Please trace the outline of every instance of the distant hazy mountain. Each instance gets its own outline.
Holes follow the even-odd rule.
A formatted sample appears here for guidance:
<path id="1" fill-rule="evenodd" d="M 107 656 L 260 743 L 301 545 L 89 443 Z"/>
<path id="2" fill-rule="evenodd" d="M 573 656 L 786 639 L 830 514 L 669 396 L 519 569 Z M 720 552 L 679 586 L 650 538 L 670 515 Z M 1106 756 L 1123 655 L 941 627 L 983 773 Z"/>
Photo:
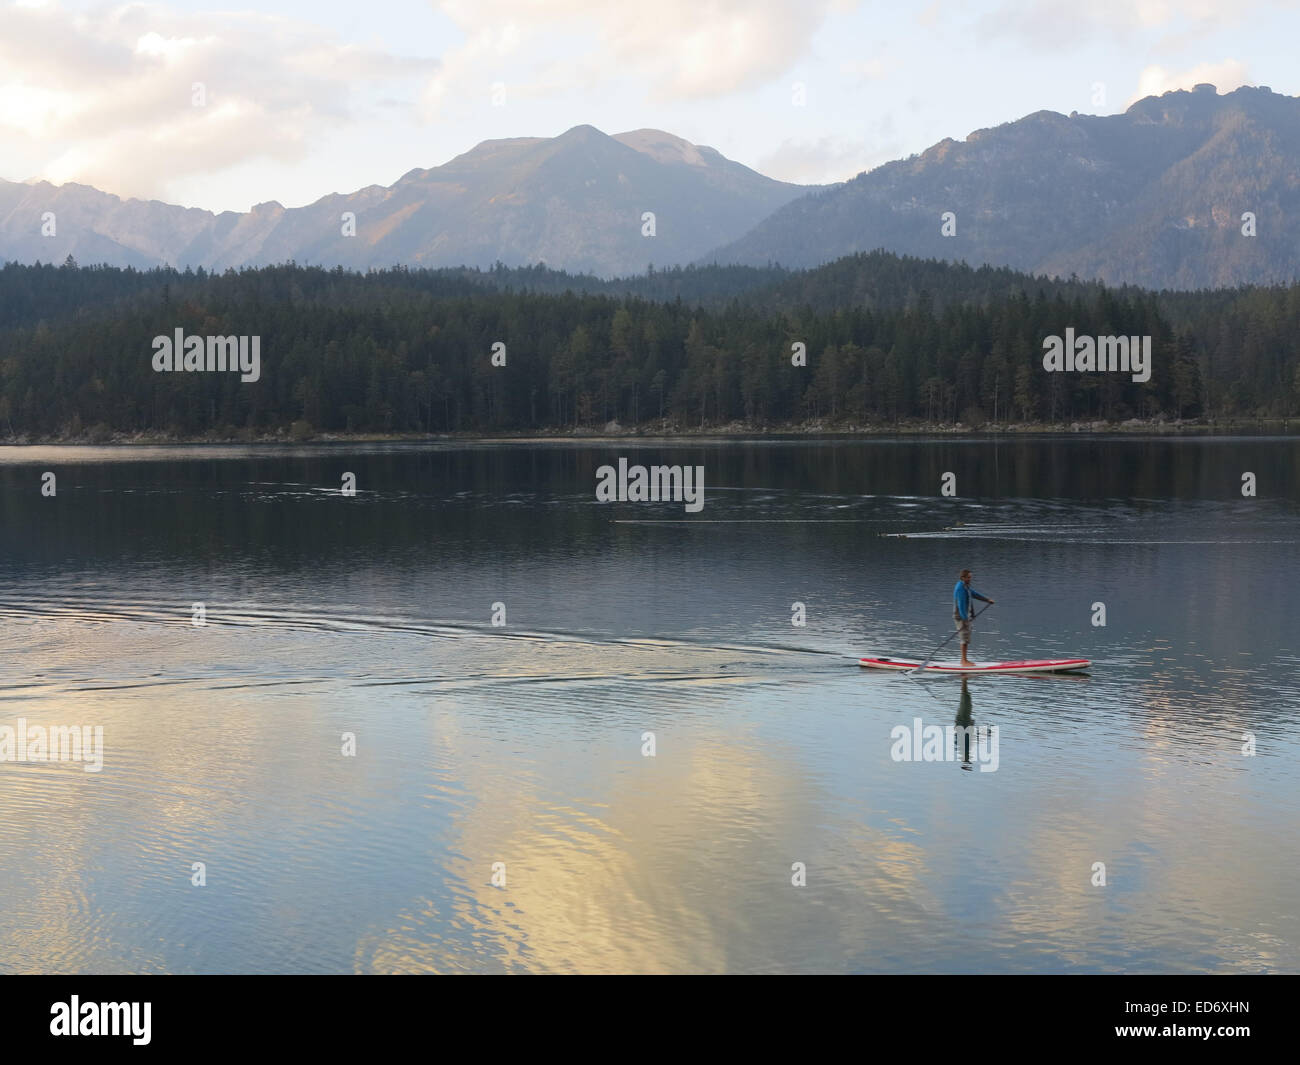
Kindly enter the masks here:
<path id="1" fill-rule="evenodd" d="M 703 258 L 708 262 L 813 266 L 856 252 L 882 248 L 911 255 L 1009 266 L 1034 272 L 1163 287 L 1187 288 L 1300 278 L 1300 99 L 1249 87 L 1221 96 L 1208 84 L 1194 89 L 1142 99 L 1121 115 L 1099 117 L 1041 111 L 1006 125 L 973 133 L 962 143 L 947 139 L 918 156 L 884 165 L 844 184 L 800 198 L 782 208 L 742 238 Z M 942 213 L 956 214 L 956 236 L 941 235 Z M 1257 236 L 1243 236 L 1242 214 L 1254 212 Z"/>
<path id="2" fill-rule="evenodd" d="M 611 137 L 585 124 L 552 139 L 527 138 L 487 141 L 439 168 L 411 171 L 390 187 L 371 186 L 348 195 L 333 194 L 303 208 L 287 209 L 275 202 L 260 204 L 247 213 L 220 213 L 120 198 L 83 185 L 18 184 L 0 181 L 0 261 L 61 262 L 70 253 L 82 264 L 203 266 L 212 269 L 288 261 L 362 268 L 373 266 L 487 266 L 498 260 L 511 265 L 538 263 L 606 276 L 644 271 L 649 264 L 686 263 L 737 237 L 808 188 L 771 180 L 706 148 L 657 130 L 639 130 Z M 342 235 L 344 212 L 355 214 L 356 236 Z M 655 236 L 643 236 L 643 213 L 654 213 Z M 42 236 L 42 217 L 54 213 L 55 236 Z"/>

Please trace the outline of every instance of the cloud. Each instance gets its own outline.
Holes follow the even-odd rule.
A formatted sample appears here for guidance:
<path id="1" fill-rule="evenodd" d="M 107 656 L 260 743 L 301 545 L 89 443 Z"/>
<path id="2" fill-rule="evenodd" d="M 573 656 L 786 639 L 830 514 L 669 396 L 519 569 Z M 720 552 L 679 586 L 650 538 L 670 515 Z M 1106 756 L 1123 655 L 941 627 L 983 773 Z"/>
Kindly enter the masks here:
<path id="1" fill-rule="evenodd" d="M 645 83 L 647 97 L 661 101 L 709 99 L 767 84 L 779 77 L 810 50 L 813 36 L 832 12 L 841 13 L 858 6 L 856 0 L 663 0 L 648 4 L 579 0 L 443 0 L 435 5 L 464 31 L 465 43 L 445 57 L 445 66 L 431 79 L 424 98 L 430 116 L 444 116 L 460 101 L 485 99 L 488 83 L 500 79 L 512 85 L 542 84 L 549 92 L 622 82 L 632 75 Z M 557 81 L 554 53 L 567 54 L 568 84 Z M 546 66 L 535 65 L 530 56 L 549 54 Z"/>
<path id="2" fill-rule="evenodd" d="M 1178 31 L 1185 37 L 1189 31 L 1203 35 L 1220 27 L 1241 22 L 1253 10 L 1265 5 L 1267 0 L 1096 0 L 1083 3 L 1073 0 L 1013 0 L 980 17 L 976 23 L 984 38 L 1017 37 L 1035 48 L 1070 49 L 1092 40 L 1123 41 L 1138 35 L 1162 34 Z"/>
<path id="3" fill-rule="evenodd" d="M 847 180 L 864 171 L 896 157 L 903 148 L 887 119 L 878 124 L 877 135 L 870 144 L 862 139 L 826 136 L 811 141 L 786 139 L 774 151 L 760 159 L 757 170 L 779 180 L 803 184 L 825 184 Z"/>
<path id="4" fill-rule="evenodd" d="M 845 78 L 848 84 L 859 84 L 883 80 L 899 65 L 895 62 L 888 62 L 881 58 L 847 60 L 840 64 L 840 72 Z"/>
<path id="5" fill-rule="evenodd" d="M 1140 99 L 1176 90 L 1190 90 L 1198 83 L 1207 83 L 1215 85 L 1220 93 L 1226 93 L 1244 85 L 1252 84 L 1246 65 L 1234 59 L 1227 59 L 1221 62 L 1201 64 L 1181 72 L 1171 72 L 1158 65 L 1146 66 L 1139 76 L 1137 93 L 1128 101 L 1129 105 Z"/>
<path id="6" fill-rule="evenodd" d="M 66 11 L 51 1 L 0 8 L 0 156 L 9 140 L 40 143 L 45 153 L 41 176 L 56 182 L 75 180 L 131 196 L 161 196 L 171 180 L 223 171 L 255 159 L 300 160 L 330 128 L 361 119 L 359 100 L 366 86 L 408 80 L 416 84 L 433 74 L 437 61 L 399 57 L 346 44 L 327 31 L 293 20 L 247 12 L 189 12 L 139 2 L 84 12 Z"/>

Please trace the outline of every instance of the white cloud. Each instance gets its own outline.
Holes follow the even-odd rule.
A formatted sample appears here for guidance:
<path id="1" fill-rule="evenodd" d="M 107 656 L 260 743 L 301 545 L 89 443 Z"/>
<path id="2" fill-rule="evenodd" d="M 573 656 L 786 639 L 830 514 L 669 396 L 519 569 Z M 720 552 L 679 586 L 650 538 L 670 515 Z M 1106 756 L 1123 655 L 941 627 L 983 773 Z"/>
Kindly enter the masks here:
<path id="1" fill-rule="evenodd" d="M 1148 96 L 1157 96 L 1170 91 L 1192 89 L 1196 84 L 1207 83 L 1215 85 L 1221 94 L 1232 91 L 1239 87 L 1252 84 L 1246 65 L 1234 59 L 1227 59 L 1221 62 L 1201 64 L 1180 72 L 1171 72 L 1160 66 L 1154 65 L 1144 68 L 1139 76 L 1137 93 L 1127 102 L 1131 103 Z"/>
<path id="2" fill-rule="evenodd" d="M 160 56 L 168 61 L 180 61 L 188 50 L 194 48 L 199 42 L 194 38 L 164 38 L 158 33 L 152 31 L 141 36 L 136 42 L 135 53 L 142 55 L 153 55 Z M 209 36 L 204 43 L 213 43 L 214 39 Z"/>
<path id="3" fill-rule="evenodd" d="M 331 33 L 301 22 L 253 13 L 180 11 L 165 6 L 137 3 L 72 13 L 49 1 L 40 6 L 0 6 L 0 158 L 9 143 L 36 141 L 45 147 L 41 176 L 56 182 L 75 180 L 127 196 L 165 196 L 170 181 L 219 172 L 253 160 L 291 161 L 300 158 L 333 127 L 359 119 L 357 99 L 363 86 L 406 79 L 418 84 L 436 69 L 436 61 L 401 58 L 343 43 Z M 194 84 L 202 83 L 205 104 L 194 105 Z"/>
<path id="4" fill-rule="evenodd" d="M 825 136 L 812 140 L 786 139 L 773 151 L 759 161 L 757 168 L 760 172 L 779 180 L 803 184 L 827 184 L 850 179 L 863 171 L 895 158 L 901 149 L 901 144 L 892 134 L 892 124 L 885 120 L 876 124 L 879 135 L 869 143 L 862 139 L 833 136 Z"/>
<path id="5" fill-rule="evenodd" d="M 645 4 L 597 0 L 443 0 L 435 4 L 465 32 L 465 44 L 445 57 L 445 65 L 430 82 L 424 99 L 430 115 L 445 116 L 459 100 L 480 100 L 490 82 L 499 79 L 521 87 L 541 81 L 552 91 L 622 81 L 633 75 L 645 84 L 647 97 L 661 101 L 697 100 L 718 97 L 773 82 L 809 51 L 813 36 L 830 14 L 858 7 L 857 0 L 662 0 Z M 568 68 L 567 84 L 556 83 L 556 70 Z M 566 64 L 556 63 L 556 51 L 568 55 Z M 534 55 L 547 55 L 545 64 L 533 62 Z"/>
<path id="6" fill-rule="evenodd" d="M 849 83 L 863 83 L 883 80 L 898 65 L 879 58 L 846 60 L 840 64 L 840 73 L 844 75 Z"/>
<path id="7" fill-rule="evenodd" d="M 1088 40 L 1125 40 L 1138 34 L 1180 31 L 1181 35 L 1208 33 L 1219 27 L 1239 23 L 1255 9 L 1265 5 L 1267 0 L 1105 0 L 1014 0 L 983 16 L 978 21 L 983 35 L 989 38 L 1009 36 L 1019 37 L 1035 47 L 1058 49 L 1076 48 Z"/>

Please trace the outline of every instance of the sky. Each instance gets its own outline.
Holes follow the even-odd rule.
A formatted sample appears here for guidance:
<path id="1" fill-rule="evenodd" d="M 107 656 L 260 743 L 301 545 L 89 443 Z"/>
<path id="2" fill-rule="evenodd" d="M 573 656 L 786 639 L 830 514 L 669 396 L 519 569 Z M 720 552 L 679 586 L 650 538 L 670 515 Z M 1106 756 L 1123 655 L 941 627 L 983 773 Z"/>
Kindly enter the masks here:
<path id="1" fill-rule="evenodd" d="M 272 201 L 299 207 L 328 194 L 393 183 L 411 169 L 438 166 L 488 138 L 554 136 L 585 123 L 611 134 L 647 127 L 665 130 L 782 180 L 825 184 L 1038 110 L 1116 114 L 1140 97 L 1211 81 L 1224 93 L 1245 83 L 1299 96 L 1300 3 L 1284 0 L 779 0 L 262 0 L 256 8 L 198 0 L 105 4 L 86 0 L 0 0 L 0 180 L 79 182 L 113 193 L 221 211 Z"/>

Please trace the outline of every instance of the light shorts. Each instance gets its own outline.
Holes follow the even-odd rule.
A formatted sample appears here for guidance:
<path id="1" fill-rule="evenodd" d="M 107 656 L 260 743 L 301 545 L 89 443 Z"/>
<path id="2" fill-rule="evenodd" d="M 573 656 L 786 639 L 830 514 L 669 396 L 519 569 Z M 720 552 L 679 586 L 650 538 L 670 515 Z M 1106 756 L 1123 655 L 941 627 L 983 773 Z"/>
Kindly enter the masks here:
<path id="1" fill-rule="evenodd" d="M 968 645 L 971 641 L 971 631 L 972 627 L 970 619 L 962 619 L 955 617 L 954 619 L 957 632 L 960 634 L 960 642 Z"/>

